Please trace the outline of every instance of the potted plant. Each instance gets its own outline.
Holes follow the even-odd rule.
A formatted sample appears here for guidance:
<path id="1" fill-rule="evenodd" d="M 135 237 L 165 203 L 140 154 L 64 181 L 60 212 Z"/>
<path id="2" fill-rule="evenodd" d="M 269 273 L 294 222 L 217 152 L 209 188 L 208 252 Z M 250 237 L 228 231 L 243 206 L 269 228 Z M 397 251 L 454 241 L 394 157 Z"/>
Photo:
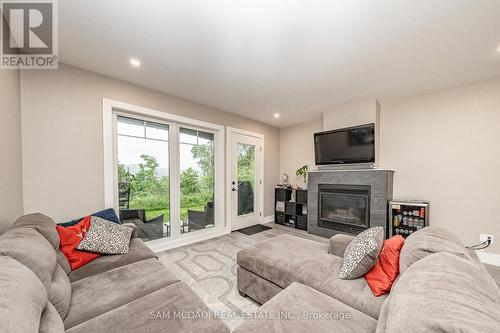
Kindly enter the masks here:
<path id="1" fill-rule="evenodd" d="M 298 176 L 302 176 L 304 180 L 304 184 L 308 183 L 307 182 L 308 169 L 308 165 L 305 165 L 298 169 L 297 168 L 296 175 Z"/>

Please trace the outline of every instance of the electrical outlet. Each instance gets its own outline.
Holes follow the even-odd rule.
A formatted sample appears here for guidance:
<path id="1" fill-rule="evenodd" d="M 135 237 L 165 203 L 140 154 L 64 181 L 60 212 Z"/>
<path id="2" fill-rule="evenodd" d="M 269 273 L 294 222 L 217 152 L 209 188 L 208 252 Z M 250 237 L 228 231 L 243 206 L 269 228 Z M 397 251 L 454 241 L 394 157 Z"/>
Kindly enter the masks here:
<path id="1" fill-rule="evenodd" d="M 495 243 L 494 242 L 494 235 L 492 234 L 480 234 L 479 236 L 479 240 L 480 242 L 484 242 L 488 240 L 489 237 L 491 240 L 491 244 Z"/>

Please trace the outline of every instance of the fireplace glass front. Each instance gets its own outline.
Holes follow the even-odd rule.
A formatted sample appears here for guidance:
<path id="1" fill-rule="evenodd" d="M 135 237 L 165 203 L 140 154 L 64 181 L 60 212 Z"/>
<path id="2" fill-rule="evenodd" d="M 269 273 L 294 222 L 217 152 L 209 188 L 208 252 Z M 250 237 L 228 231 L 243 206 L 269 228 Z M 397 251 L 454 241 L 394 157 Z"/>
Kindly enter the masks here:
<path id="1" fill-rule="evenodd" d="M 370 186 L 360 185 L 349 185 L 319 184 L 318 201 L 319 212 L 318 217 L 318 226 L 353 233 L 358 233 L 363 231 L 370 227 Z"/>

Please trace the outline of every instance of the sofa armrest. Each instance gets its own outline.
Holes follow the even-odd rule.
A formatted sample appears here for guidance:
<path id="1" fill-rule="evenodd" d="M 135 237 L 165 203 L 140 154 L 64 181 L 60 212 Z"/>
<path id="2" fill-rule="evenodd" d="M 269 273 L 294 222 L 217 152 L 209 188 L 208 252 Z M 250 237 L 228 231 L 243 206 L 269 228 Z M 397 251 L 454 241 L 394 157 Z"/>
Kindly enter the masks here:
<path id="1" fill-rule="evenodd" d="M 138 229 L 137 225 L 136 225 L 133 223 L 124 223 L 121 225 L 132 228 L 133 230 L 131 238 L 137 238 L 138 236 Z"/>
<path id="2" fill-rule="evenodd" d="M 339 234 L 332 236 L 330 239 L 330 254 L 332 254 L 343 258 L 346 247 L 347 247 L 354 237 L 354 236 L 343 234 Z"/>

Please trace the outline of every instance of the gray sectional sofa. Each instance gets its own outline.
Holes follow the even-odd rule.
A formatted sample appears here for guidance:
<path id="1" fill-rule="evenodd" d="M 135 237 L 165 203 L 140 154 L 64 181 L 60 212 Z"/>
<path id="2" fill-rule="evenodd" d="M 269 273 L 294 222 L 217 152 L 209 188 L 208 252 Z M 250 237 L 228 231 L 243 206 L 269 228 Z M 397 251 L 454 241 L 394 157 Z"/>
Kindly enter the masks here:
<path id="1" fill-rule="evenodd" d="M 375 298 L 364 278 L 345 280 L 338 279 L 345 249 L 353 237 L 345 235 L 332 236 L 329 245 L 289 235 L 283 235 L 263 241 L 238 253 L 237 283 L 240 294 L 248 296 L 263 305 L 255 315 L 238 326 L 234 333 L 267 332 L 394 332 L 500 332 L 500 290 L 474 252 L 467 249 L 457 237 L 447 230 L 432 227 L 428 227 L 407 237 L 400 256 L 400 274 L 389 295 Z"/>
<path id="2" fill-rule="evenodd" d="M 72 272 L 68 262 L 59 249 L 59 237 L 53 220 L 40 214 L 33 214 L 19 218 L 0 238 L 0 326 L 2 332 L 17 333 L 35 332 L 52 333 L 65 332 L 72 333 L 95 332 L 230 332 L 226 325 L 215 316 L 202 301 L 187 285 L 180 281 L 159 262 L 153 252 L 138 238 L 131 239 L 130 253 L 123 255 L 114 255 L 102 256 Z"/>

